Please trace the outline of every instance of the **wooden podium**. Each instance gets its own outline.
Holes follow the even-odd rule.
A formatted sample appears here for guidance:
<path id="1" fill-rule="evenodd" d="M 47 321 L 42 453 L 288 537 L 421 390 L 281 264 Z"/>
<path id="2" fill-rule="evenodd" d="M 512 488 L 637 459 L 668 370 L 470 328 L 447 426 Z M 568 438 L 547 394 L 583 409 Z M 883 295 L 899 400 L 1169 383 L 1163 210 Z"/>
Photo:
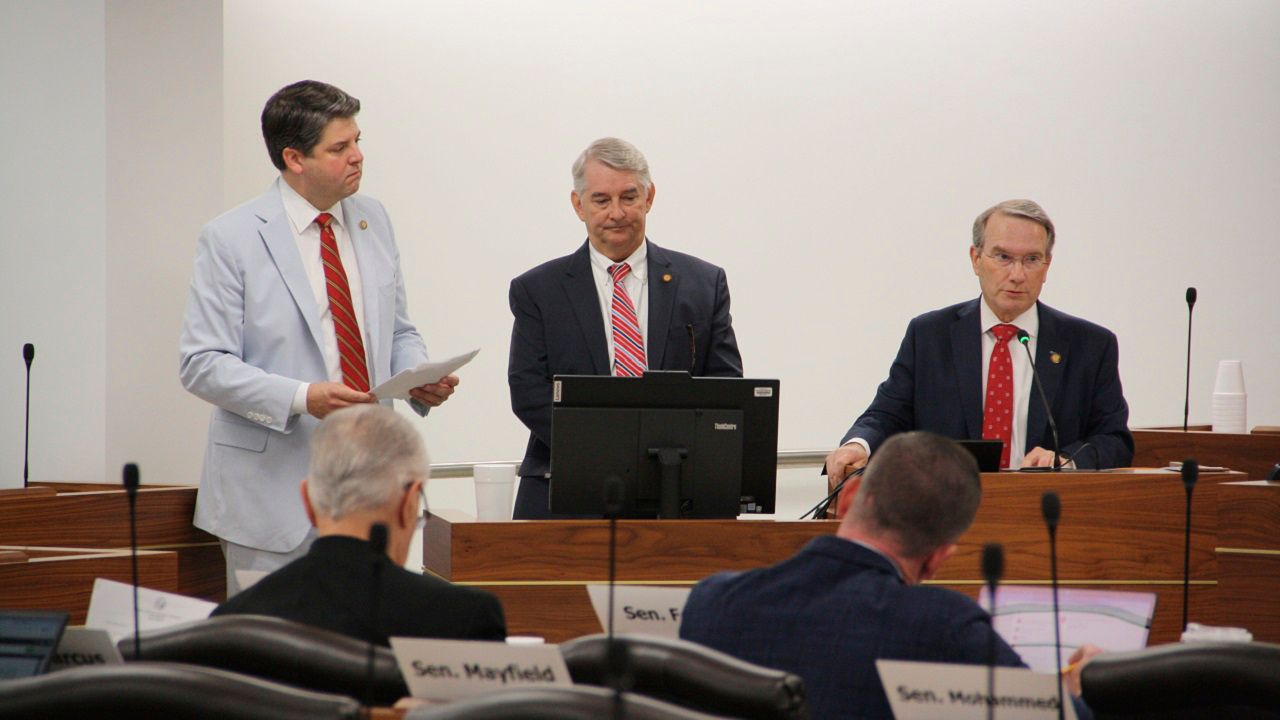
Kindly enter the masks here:
<path id="1" fill-rule="evenodd" d="M 1005 547 L 1005 582 L 1042 585 L 1050 583 L 1047 533 L 1040 515 L 1040 496 L 1045 490 L 1056 490 L 1062 499 L 1062 518 L 1058 532 L 1059 575 L 1062 586 L 1152 592 L 1159 596 L 1150 642 L 1176 641 L 1181 631 L 1185 492 L 1177 473 L 1124 471 L 1105 473 L 996 473 L 983 475 L 984 497 L 975 522 L 935 582 L 975 597 L 981 587 L 980 558 L 983 543 L 1000 541 Z M 447 511 L 431 515 L 424 531 L 424 569 L 450 581 L 481 587 L 496 594 L 505 606 L 510 634 L 539 634 L 552 643 L 600 631 L 584 585 L 608 581 L 608 522 L 595 520 L 481 522 Z M 796 552 L 813 537 L 835 532 L 836 521 L 740 520 L 626 520 L 618 522 L 617 577 L 621 583 L 687 586 L 716 571 L 745 569 L 772 564 Z M 1192 516 L 1190 618 L 1201 623 L 1219 624 L 1217 537 L 1219 481 L 1242 478 L 1239 474 L 1206 475 L 1196 488 Z"/>
<path id="2" fill-rule="evenodd" d="M 69 610 L 72 624 L 84 622 L 94 579 L 99 576 L 131 584 L 129 516 L 126 492 L 114 486 L 92 484 L 38 483 L 28 488 L 0 491 L 0 607 Z M 192 526 L 196 487 L 184 486 L 143 486 L 136 499 L 140 586 L 218 601 L 225 598 L 225 568 L 217 539 Z"/>
<path id="3" fill-rule="evenodd" d="M 1262 479 L 1280 460 L 1280 429 L 1272 427 L 1255 427 L 1252 433 L 1214 433 L 1209 426 L 1191 426 L 1187 432 L 1181 431 L 1181 426 L 1140 429 L 1131 430 L 1135 443 L 1135 454 L 1132 462 L 1136 466 L 1163 467 L 1173 461 L 1194 458 L 1203 466 L 1221 466 L 1244 473 L 1247 479 Z"/>

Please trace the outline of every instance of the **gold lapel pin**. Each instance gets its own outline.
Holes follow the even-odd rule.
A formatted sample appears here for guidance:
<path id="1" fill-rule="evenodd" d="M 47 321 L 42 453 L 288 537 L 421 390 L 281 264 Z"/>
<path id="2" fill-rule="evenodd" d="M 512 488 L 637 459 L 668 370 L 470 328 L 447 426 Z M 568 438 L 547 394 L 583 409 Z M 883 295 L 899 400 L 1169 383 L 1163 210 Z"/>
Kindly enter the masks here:
<path id="1" fill-rule="evenodd" d="M 1062 356 L 1057 352 L 1055 351 L 1050 353 L 1050 359 L 1052 363 L 1057 364 L 1061 363 Z"/>
<path id="2" fill-rule="evenodd" d="M 360 229 L 363 230 L 367 230 L 368 226 L 368 222 L 365 220 L 361 220 L 359 224 Z"/>
<path id="3" fill-rule="evenodd" d="M 668 273 L 669 274 L 664 274 L 662 278 L 663 282 L 670 282 L 672 279 L 672 275 Z"/>

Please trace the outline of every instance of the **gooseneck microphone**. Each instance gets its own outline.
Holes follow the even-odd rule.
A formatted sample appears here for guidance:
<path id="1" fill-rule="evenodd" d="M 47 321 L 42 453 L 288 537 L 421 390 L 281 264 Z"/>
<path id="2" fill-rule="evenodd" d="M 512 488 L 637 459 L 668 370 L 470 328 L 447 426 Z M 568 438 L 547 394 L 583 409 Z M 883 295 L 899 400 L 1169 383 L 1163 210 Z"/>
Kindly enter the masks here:
<path id="1" fill-rule="evenodd" d="M 623 693 L 631 688 L 629 649 L 626 644 L 617 640 L 614 631 L 614 601 L 616 582 L 616 555 L 617 521 L 622 509 L 624 489 L 623 481 L 614 475 L 605 478 L 603 486 L 604 514 L 609 520 L 609 544 L 608 575 L 609 579 L 606 672 L 606 685 L 614 690 L 613 718 L 622 718 L 624 714 Z"/>
<path id="2" fill-rule="evenodd" d="M 132 583 L 133 589 L 134 643 L 134 660 L 141 660 L 139 608 L 138 590 L 139 580 L 136 527 L 136 497 L 140 482 L 138 465 L 132 463 L 128 463 L 123 466 L 123 486 L 126 492 L 129 511 Z"/>
<path id="3" fill-rule="evenodd" d="M 835 487 L 829 495 L 808 511 L 798 518 L 803 520 L 810 516 L 814 519 L 818 519 L 825 518 L 830 507 L 831 503 L 835 502 L 847 483 L 853 478 L 862 475 L 866 467 L 865 465 L 848 473 Z"/>
<path id="4" fill-rule="evenodd" d="M 382 523 L 375 523 L 370 526 L 369 543 L 373 556 L 370 613 L 370 623 L 373 637 L 381 636 L 380 619 L 381 572 L 385 557 L 388 540 L 388 527 Z M 376 642 L 371 638 L 368 648 L 366 671 L 365 716 L 371 718 L 375 695 L 375 666 Z"/>
<path id="5" fill-rule="evenodd" d="M 1050 555 L 1054 632 L 1054 653 L 1057 672 L 1058 696 L 1058 715 L 1060 720 L 1064 717 L 1062 668 L 1059 608 L 1058 575 L 1056 557 L 1056 532 L 1061 514 L 1061 502 L 1057 493 L 1051 490 L 1043 493 L 1041 500 L 1041 510 L 1048 532 L 1050 544 Z"/>
<path id="6" fill-rule="evenodd" d="M 982 572 L 989 590 L 989 613 L 991 617 L 992 625 L 988 643 L 988 698 L 995 698 L 994 682 L 996 661 L 996 632 L 994 626 L 994 620 L 996 609 L 996 597 L 997 587 L 1003 573 L 1004 558 L 1002 546 L 997 543 L 989 543 L 984 545 L 981 560 Z M 995 703 L 988 701 L 987 706 L 988 710 L 987 714 L 988 720 L 993 720 Z"/>
<path id="7" fill-rule="evenodd" d="M 1188 432 L 1189 404 L 1189 390 L 1191 369 L 1192 321 L 1193 309 L 1197 299 L 1197 291 L 1195 287 L 1188 287 L 1185 295 L 1188 311 L 1187 355 L 1186 366 L 1186 378 L 1184 412 L 1184 421 L 1183 428 L 1184 432 Z"/>
<path id="8" fill-rule="evenodd" d="M 26 369 L 26 391 L 24 427 L 24 447 L 23 488 L 28 487 L 29 469 L 28 465 L 29 453 L 29 433 L 31 368 L 35 353 L 34 345 L 26 342 L 23 346 L 23 357 Z"/>
<path id="9" fill-rule="evenodd" d="M 1053 441 L 1053 454 L 1052 471 L 1059 472 L 1061 468 L 1059 436 L 1054 417 L 1035 364 L 1035 360 L 1029 348 L 1029 335 L 1025 330 L 1019 329 L 1016 336 L 1018 341 L 1023 347 L 1029 359 L 1033 377 L 1033 384 L 1037 387 L 1049 424 Z"/>
<path id="10" fill-rule="evenodd" d="M 1185 633 L 1188 623 L 1189 573 L 1189 565 L 1191 530 L 1191 512 L 1193 491 L 1198 478 L 1199 467 L 1196 459 L 1185 459 L 1181 467 L 1181 474 L 1186 498 L 1184 542 L 1184 562 L 1182 626 Z"/>

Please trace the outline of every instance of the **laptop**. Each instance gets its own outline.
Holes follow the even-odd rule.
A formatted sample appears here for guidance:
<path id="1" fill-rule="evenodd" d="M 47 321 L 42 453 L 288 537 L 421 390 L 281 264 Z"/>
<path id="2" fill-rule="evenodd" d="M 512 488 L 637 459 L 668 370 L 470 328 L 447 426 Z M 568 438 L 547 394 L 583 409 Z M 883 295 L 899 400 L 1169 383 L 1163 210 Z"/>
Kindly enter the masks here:
<path id="1" fill-rule="evenodd" d="M 0 610 L 0 680 L 42 675 L 47 669 L 69 619 L 67 612 L 23 610 Z"/>
<path id="2" fill-rule="evenodd" d="M 999 472 L 1003 444 L 1002 440 L 959 440 L 958 443 L 972 454 L 977 462 L 980 472 Z"/>

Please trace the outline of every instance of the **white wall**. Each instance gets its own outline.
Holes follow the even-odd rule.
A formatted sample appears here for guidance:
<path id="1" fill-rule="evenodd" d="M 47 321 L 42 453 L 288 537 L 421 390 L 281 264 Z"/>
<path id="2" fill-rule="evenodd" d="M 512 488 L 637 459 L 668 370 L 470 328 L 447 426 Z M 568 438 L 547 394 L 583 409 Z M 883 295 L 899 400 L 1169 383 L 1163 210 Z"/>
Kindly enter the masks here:
<path id="1" fill-rule="evenodd" d="M 32 479 L 94 481 L 102 479 L 105 433 L 106 364 L 104 359 L 107 330 L 103 301 L 106 284 L 104 177 L 105 162 L 103 2 L 25 0 L 5 2 L 0 30 L 0 158 L 0 354 L 0 396 L 7 398 L 0 416 L 0 487 L 22 486 L 24 371 L 21 352 L 23 343 L 34 343 L 30 454 Z"/>
<path id="2" fill-rule="evenodd" d="M 33 420 L 40 478 L 115 480 L 122 460 L 142 462 L 145 479 L 192 482 L 198 470 L 207 410 L 175 381 L 177 329 L 198 226 L 216 213 L 260 192 L 273 178 L 256 125 L 263 101 L 280 85 L 308 76 L 334 82 L 362 98 L 367 168 L 364 190 L 387 204 L 399 231 L 413 315 L 437 355 L 483 346 L 455 399 L 423 424 L 437 461 L 519 458 L 526 435 L 509 411 L 505 381 L 508 279 L 542 260 L 574 250 L 585 233 L 568 206 L 568 164 L 589 140 L 609 133 L 629 138 L 648 154 L 659 193 L 648 229 L 656 242 L 697 254 L 727 267 L 747 373 L 783 379 L 781 447 L 828 447 L 872 397 L 910 316 L 978 293 L 965 259 L 969 224 L 982 208 L 1005 197 L 1032 196 L 1049 208 L 1061 231 L 1045 302 L 1112 327 L 1121 338 L 1121 372 L 1137 425 L 1180 420 L 1186 285 L 1199 286 L 1191 421 L 1207 422 L 1213 367 L 1219 357 L 1245 360 L 1252 424 L 1280 424 L 1280 303 L 1270 301 L 1280 246 L 1269 237 L 1280 224 L 1280 3 L 1257 1 L 1013 2 L 613 2 L 228 0 L 184 3 L 8 2 L 0 46 L 4 97 L 31 99 L 3 118 L 5 249 L 3 297 L 0 343 L 12 353 L 0 380 L 11 398 L 21 393 L 20 343 L 37 342 L 37 386 L 44 404 Z M 20 408 L 0 416 L 6 480 L 20 464 Z M 104 278 L 120 259 L 141 265 L 127 281 Z"/>

